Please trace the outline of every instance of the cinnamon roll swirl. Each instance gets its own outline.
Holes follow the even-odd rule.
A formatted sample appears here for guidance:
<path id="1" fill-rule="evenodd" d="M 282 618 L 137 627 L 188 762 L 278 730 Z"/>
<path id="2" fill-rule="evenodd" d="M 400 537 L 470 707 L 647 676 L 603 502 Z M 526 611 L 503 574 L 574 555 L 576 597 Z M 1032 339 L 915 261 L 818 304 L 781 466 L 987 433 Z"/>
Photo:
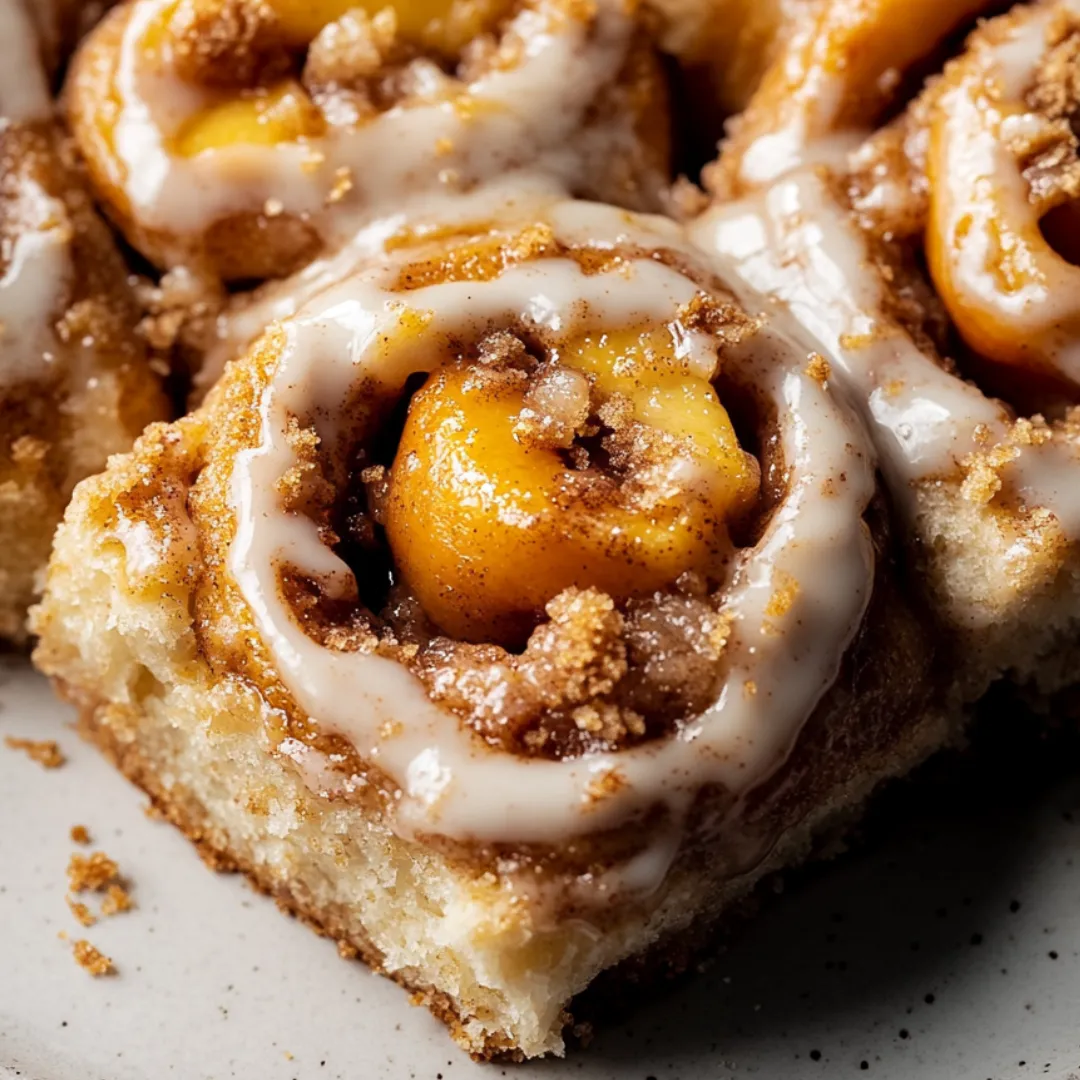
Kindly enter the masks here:
<path id="1" fill-rule="evenodd" d="M 46 599 L 37 612 L 38 662 L 82 708 L 85 728 L 188 834 L 425 999 L 473 1054 L 527 1056 L 560 1051 L 570 1000 L 602 970 L 700 933 L 767 871 L 802 857 L 825 826 L 949 737 L 956 725 L 917 619 L 895 577 L 892 539 L 864 426 L 837 394 L 827 360 L 737 300 L 677 224 L 594 204 L 547 198 L 398 246 L 367 262 L 262 334 L 190 417 L 148 430 L 134 451 L 79 488 L 60 533 Z"/>
<path id="2" fill-rule="evenodd" d="M 31 10 L 14 0 L 0 4 L 4 30 L 0 68 L 0 638 L 22 641 L 26 609 L 39 592 L 52 535 L 76 481 L 101 468 L 110 454 L 128 449 L 146 423 L 165 415 L 164 402 L 134 329 L 138 316 L 126 285 L 126 269 L 91 205 L 65 141 L 52 117 L 52 102 Z"/>
<path id="3" fill-rule="evenodd" d="M 1075 683 L 1080 523 L 1076 479 L 1080 450 L 1074 306 L 1077 168 L 1075 61 L 1080 22 L 1080 6 L 1064 1 L 1022 4 L 980 26 L 897 118 L 868 137 L 859 128 L 865 116 L 825 134 L 855 145 L 848 153 L 823 160 L 804 123 L 801 149 L 762 171 L 747 164 L 774 133 L 752 109 L 713 173 L 718 201 L 698 225 L 698 238 L 747 288 L 770 294 L 765 310 L 790 312 L 862 412 L 911 541 L 911 560 L 957 650 L 956 663 L 972 699 L 1003 673 L 1052 691 Z M 744 197 L 730 201 L 733 175 Z"/>
<path id="4" fill-rule="evenodd" d="M 77 57 L 67 90 L 69 117 L 100 197 L 131 244 L 163 271 L 182 267 L 213 280 L 248 282 L 287 276 L 321 253 L 349 242 L 366 220 L 408 215 L 508 173 L 530 171 L 571 192 L 633 207 L 656 208 L 668 176 L 665 84 L 631 6 L 616 0 L 426 0 L 422 3 L 357 3 L 345 0 L 127 0 L 95 31 Z"/>

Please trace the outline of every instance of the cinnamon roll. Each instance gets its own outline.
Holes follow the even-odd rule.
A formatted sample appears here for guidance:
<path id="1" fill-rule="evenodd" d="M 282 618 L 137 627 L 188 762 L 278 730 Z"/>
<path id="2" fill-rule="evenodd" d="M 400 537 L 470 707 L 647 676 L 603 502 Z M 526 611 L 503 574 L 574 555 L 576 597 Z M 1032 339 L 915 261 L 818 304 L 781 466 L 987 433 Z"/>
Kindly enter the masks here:
<path id="1" fill-rule="evenodd" d="M 287 276 L 318 255 L 352 241 L 363 223 L 396 215 L 400 220 L 497 177 L 528 171 L 569 192 L 632 207 L 657 208 L 667 179 L 668 144 L 665 86 L 643 30 L 623 0 L 427 0 L 423 3 L 271 0 L 126 0 L 92 34 L 76 59 L 67 92 L 69 117 L 99 195 L 128 241 L 160 270 L 186 269 L 210 280 L 243 283 Z"/>
<path id="2" fill-rule="evenodd" d="M 217 863 L 236 867 L 374 966 L 419 994 L 474 1055 L 523 1057 L 561 1051 L 572 998 L 602 971 L 644 957 L 663 967 L 769 871 L 804 857 L 816 836 L 861 802 L 880 779 L 900 773 L 955 734 L 959 721 L 901 581 L 872 446 L 823 357 L 736 298 L 676 223 L 589 203 L 541 197 L 393 246 L 267 328 L 191 416 L 149 429 L 134 450 L 78 489 L 60 532 L 37 622 L 37 662 L 79 706 L 88 732 Z"/>
<path id="3" fill-rule="evenodd" d="M 39 591 L 53 533 L 76 481 L 103 467 L 109 454 L 128 449 L 147 422 L 165 415 L 164 401 L 134 329 L 138 316 L 126 285 L 127 271 L 106 230 L 95 215 L 65 141 L 53 119 L 48 79 L 39 50 L 40 40 L 29 10 L 15 0 L 0 4 L 4 30 L 0 68 L 0 639 L 23 640 L 25 611 Z"/>
<path id="4" fill-rule="evenodd" d="M 897 118 L 870 135 L 839 120 L 867 100 L 856 86 L 824 138 L 854 146 L 847 153 L 823 157 L 804 123 L 798 153 L 781 153 L 761 171 L 749 164 L 777 130 L 794 131 L 776 112 L 774 130 L 758 129 L 752 106 L 743 128 L 715 169 L 717 203 L 696 226 L 698 239 L 745 288 L 769 294 L 762 311 L 788 316 L 828 360 L 836 378 L 864 418 L 909 539 L 910 561 L 956 651 L 956 666 L 969 698 L 976 698 L 1002 674 L 1051 692 L 1075 683 L 1080 577 L 1080 424 L 1075 306 L 1077 157 L 1075 60 L 1080 33 L 1080 4 L 1065 1 L 1023 4 L 979 26 Z"/>

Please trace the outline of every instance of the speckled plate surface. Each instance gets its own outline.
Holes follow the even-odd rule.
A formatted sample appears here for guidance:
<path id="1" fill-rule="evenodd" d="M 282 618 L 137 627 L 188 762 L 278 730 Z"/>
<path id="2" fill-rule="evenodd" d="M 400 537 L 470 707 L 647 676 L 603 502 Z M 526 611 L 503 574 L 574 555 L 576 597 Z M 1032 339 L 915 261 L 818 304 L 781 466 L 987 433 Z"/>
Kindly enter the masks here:
<path id="1" fill-rule="evenodd" d="M 780 1080 L 866 1076 L 898 1080 L 1001 1080 L 1016 1077 L 1080 1078 L 1080 761 L 1074 739 L 1046 743 L 1000 731 L 979 738 L 973 755 L 940 763 L 879 801 L 856 851 L 824 869 L 802 874 L 739 935 L 708 973 L 669 989 L 563 1061 L 516 1067 L 474 1065 L 454 1047 L 439 1026 L 394 985 L 349 962 L 238 879 L 209 873 L 177 832 L 143 814 L 145 799 L 70 731 L 71 716 L 21 658 L 0 658 L 0 735 L 58 739 L 69 763 L 50 772 L 0 744 L 0 1075 L 46 1080 L 226 1080 L 440 1080 L 532 1076 L 548 1080 L 689 1080 L 749 1076 Z M 137 909 L 81 930 L 65 905 L 65 872 L 74 824 L 84 824 L 131 881 Z M 86 936 L 116 961 L 117 976 L 96 981 L 74 964 L 70 941 Z"/>

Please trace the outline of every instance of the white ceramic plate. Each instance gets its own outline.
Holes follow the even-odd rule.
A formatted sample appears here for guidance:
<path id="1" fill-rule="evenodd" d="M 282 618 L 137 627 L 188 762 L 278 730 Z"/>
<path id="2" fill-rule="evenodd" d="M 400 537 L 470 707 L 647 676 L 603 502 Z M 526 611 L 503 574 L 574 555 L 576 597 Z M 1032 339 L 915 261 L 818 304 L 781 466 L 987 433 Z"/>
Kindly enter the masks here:
<path id="1" fill-rule="evenodd" d="M 70 715 L 22 659 L 0 659 L 0 735 L 58 739 L 70 761 L 50 772 L 0 744 L 0 1076 L 42 1080 L 377 1080 L 470 1080 L 520 1074 L 551 1080 L 697 1080 L 752 1076 L 776 1080 L 867 1076 L 895 1080 L 1004 1080 L 1016 1077 L 1080 1078 L 1080 767 L 1061 763 L 1071 747 L 1048 752 L 1033 745 L 946 762 L 885 798 L 857 852 L 796 882 L 743 931 L 710 972 L 673 988 L 563 1061 L 516 1067 L 473 1065 L 424 1011 L 411 1007 L 401 989 L 338 957 L 335 950 L 234 878 L 209 873 L 177 832 L 143 814 L 145 799 L 69 730 Z M 82 824 L 131 879 L 138 909 L 82 931 L 65 905 L 65 873 L 73 824 Z M 90 939 L 117 962 L 118 976 L 95 980 L 77 967 L 61 932 Z"/>

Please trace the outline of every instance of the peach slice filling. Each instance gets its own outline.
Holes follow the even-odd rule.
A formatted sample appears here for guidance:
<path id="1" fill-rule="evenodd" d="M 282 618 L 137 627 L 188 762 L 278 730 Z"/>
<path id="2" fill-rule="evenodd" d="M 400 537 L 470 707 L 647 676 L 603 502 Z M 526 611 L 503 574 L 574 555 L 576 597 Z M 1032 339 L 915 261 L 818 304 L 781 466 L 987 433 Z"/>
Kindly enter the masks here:
<path id="1" fill-rule="evenodd" d="M 544 382 L 584 401 L 577 432 L 594 441 L 587 457 L 580 439 L 546 443 L 523 434 L 523 420 L 533 416 L 542 392 L 522 379 L 490 379 L 468 365 L 450 365 L 436 372 L 413 398 L 390 475 L 385 517 L 388 540 L 399 572 L 437 627 L 458 640 L 518 646 L 535 626 L 547 602 L 569 587 L 596 587 L 619 601 L 668 588 L 688 571 L 714 578 L 731 549 L 726 525 L 752 505 L 760 483 L 757 461 L 740 448 L 733 425 L 712 384 L 678 361 L 669 332 L 628 332 L 581 336 L 554 353 Z M 619 415 L 616 434 L 604 439 L 584 420 L 608 409 Z"/>
<path id="2" fill-rule="evenodd" d="M 488 28 L 506 9 L 510 0 L 400 0 L 394 3 L 376 0 L 266 0 L 272 18 L 268 32 L 290 51 L 306 48 L 319 34 L 351 12 L 389 21 L 393 38 L 404 44 L 427 49 L 439 55 L 453 55 Z M 268 86 L 249 87 L 237 92 L 213 95 L 209 103 L 189 117 L 172 139 L 173 149 L 183 157 L 236 145 L 272 145 L 321 136 L 326 126 L 322 115 L 298 79 L 289 76 Z M 143 40 L 144 48 L 154 52 L 168 43 L 169 23 L 176 11 L 176 4 L 166 6 Z"/>
<path id="3" fill-rule="evenodd" d="M 299 83 L 292 79 L 286 79 L 269 88 L 254 90 L 239 97 L 226 99 L 199 112 L 184 123 L 173 139 L 174 150 L 189 158 L 205 151 L 237 145 L 271 146 L 320 136 L 326 128 L 323 116 Z"/>

